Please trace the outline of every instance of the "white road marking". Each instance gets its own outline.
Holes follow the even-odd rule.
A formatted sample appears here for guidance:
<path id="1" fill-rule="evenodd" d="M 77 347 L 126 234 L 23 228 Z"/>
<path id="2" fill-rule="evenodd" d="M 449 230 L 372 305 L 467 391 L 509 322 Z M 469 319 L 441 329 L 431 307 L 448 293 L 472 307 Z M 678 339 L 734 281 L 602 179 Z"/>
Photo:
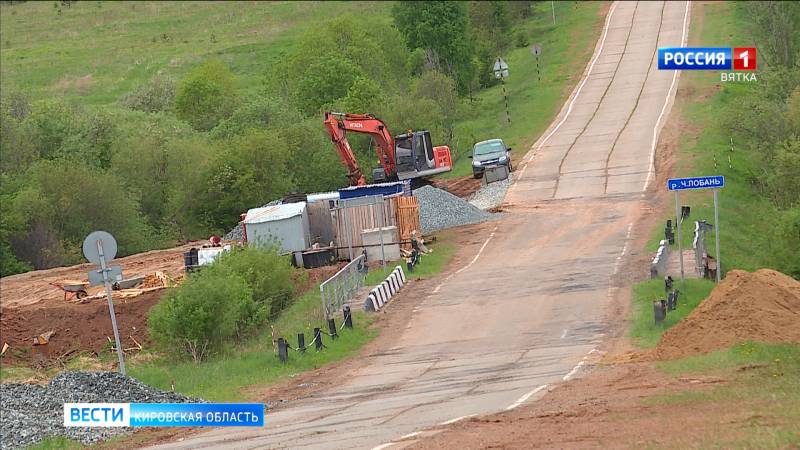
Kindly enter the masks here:
<path id="1" fill-rule="evenodd" d="M 614 2 L 607 16 L 599 49 L 590 63 L 586 76 L 583 78 L 567 108 L 566 112 L 560 121 L 539 143 L 538 148 L 541 149 L 545 144 L 557 131 L 565 122 L 569 116 L 577 99 L 585 84 L 588 80 L 597 61 L 602 53 L 609 28 L 611 19 L 618 3 Z M 529 163 L 535 153 L 533 146 L 522 160 L 524 161 L 527 159 Z M 519 177 L 517 177 L 512 185 L 508 190 L 509 194 L 516 187 Z M 520 177 L 523 176 L 521 172 Z"/>
<path id="2" fill-rule="evenodd" d="M 656 123 L 653 130 L 653 135 L 649 160 L 649 164 L 648 175 L 642 191 L 646 191 L 654 174 L 654 159 L 659 129 L 661 121 L 664 115 L 677 80 L 678 75 L 680 71 L 675 70 L 673 76 L 671 84 Z M 691 1 L 687 1 L 684 15 L 681 44 L 681 47 L 685 47 L 686 43 L 688 13 Z"/>
<path id="3" fill-rule="evenodd" d="M 547 388 L 549 386 L 546 384 L 540 386 L 525 394 L 512 404 L 505 409 L 507 411 L 513 410 L 529 399 L 533 395 L 542 390 Z"/>
<path id="4" fill-rule="evenodd" d="M 576 374 L 579 369 L 586 363 L 582 360 L 568 373 L 563 377 L 563 380 L 566 381 Z"/>
<path id="5" fill-rule="evenodd" d="M 526 169 L 527 169 L 528 165 L 529 164 L 525 164 L 522 168 L 522 169 L 519 174 L 518 177 L 519 178 L 523 176 Z"/>
<path id="6" fill-rule="evenodd" d="M 488 244 L 490 240 L 494 237 L 495 233 L 498 228 L 496 225 L 495 227 L 481 247 L 473 259 L 468 264 L 447 277 L 431 292 L 433 293 L 437 293 L 443 285 L 449 281 L 452 277 L 471 267 L 478 259 Z"/>
<path id="7" fill-rule="evenodd" d="M 389 447 L 396 444 L 394 442 L 390 442 L 372 448 L 372 450 L 381 450 Z"/>
<path id="8" fill-rule="evenodd" d="M 564 339 L 566 336 L 568 332 L 568 330 L 566 329 L 564 329 L 562 335 L 561 334 L 561 339 Z"/>
<path id="9" fill-rule="evenodd" d="M 417 431 L 418 432 L 413 432 L 405 435 L 400 438 L 402 440 L 417 436 L 421 434 L 421 432 Z"/>
<path id="10" fill-rule="evenodd" d="M 440 425 L 447 425 L 452 424 L 465 419 L 468 418 L 476 416 L 476 414 L 470 414 L 472 415 L 467 415 L 458 417 L 441 423 Z"/>
<path id="11" fill-rule="evenodd" d="M 612 16 L 617 5 L 616 1 L 612 6 L 607 18 L 604 28 L 603 36 L 598 50 L 589 66 L 586 77 L 585 76 L 577 89 L 573 98 L 569 104 L 566 112 L 562 119 L 554 128 L 541 142 L 538 147 L 541 148 L 560 127 L 564 124 L 572 110 L 575 103 L 576 102 L 581 91 L 590 76 L 593 69 L 602 52 L 606 40 L 607 34 Z"/>

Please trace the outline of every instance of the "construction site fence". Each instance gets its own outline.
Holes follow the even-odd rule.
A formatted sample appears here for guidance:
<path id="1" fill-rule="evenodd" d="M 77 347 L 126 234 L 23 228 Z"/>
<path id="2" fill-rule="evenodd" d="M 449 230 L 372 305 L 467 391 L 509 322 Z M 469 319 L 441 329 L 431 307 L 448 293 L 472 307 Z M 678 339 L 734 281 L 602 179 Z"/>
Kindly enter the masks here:
<path id="1" fill-rule="evenodd" d="M 355 258 L 334 275 L 320 285 L 320 292 L 322 308 L 326 319 L 328 319 L 353 298 L 356 294 L 364 285 L 367 273 L 367 264 L 366 257 L 362 254 Z"/>

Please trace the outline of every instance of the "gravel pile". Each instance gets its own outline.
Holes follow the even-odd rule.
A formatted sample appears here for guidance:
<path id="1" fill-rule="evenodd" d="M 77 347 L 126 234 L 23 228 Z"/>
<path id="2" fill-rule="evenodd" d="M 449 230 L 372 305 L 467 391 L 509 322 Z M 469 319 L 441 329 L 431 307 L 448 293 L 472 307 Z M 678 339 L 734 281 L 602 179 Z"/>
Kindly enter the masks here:
<path id="1" fill-rule="evenodd" d="M 421 232 L 425 234 L 447 228 L 482 222 L 491 219 L 493 215 L 474 206 L 468 202 L 443 190 L 429 186 L 425 186 L 413 191 L 419 203 Z"/>
<path id="2" fill-rule="evenodd" d="M 243 240 L 243 227 L 241 223 L 239 223 L 229 232 L 221 239 L 228 241 L 228 240 L 239 241 Z M 278 205 L 282 203 L 282 200 L 274 200 L 260 207 L 265 207 Z"/>
<path id="3" fill-rule="evenodd" d="M 484 210 L 499 206 L 503 201 L 506 193 L 513 181 L 513 174 L 509 174 L 507 179 L 489 184 L 490 185 L 483 186 L 471 196 L 469 202 L 477 208 Z"/>
<path id="4" fill-rule="evenodd" d="M 131 433 L 131 428 L 80 428 L 76 427 L 64 428 L 63 423 L 63 403 L 74 402 L 139 403 L 182 403 L 199 401 L 176 393 L 164 392 L 146 385 L 134 379 L 115 372 L 64 372 L 52 379 L 48 385 L 38 385 L 15 383 L 0 384 L 0 437 L 0 449 L 12 449 L 26 447 L 51 436 L 62 435 L 89 445 L 117 435 Z"/>

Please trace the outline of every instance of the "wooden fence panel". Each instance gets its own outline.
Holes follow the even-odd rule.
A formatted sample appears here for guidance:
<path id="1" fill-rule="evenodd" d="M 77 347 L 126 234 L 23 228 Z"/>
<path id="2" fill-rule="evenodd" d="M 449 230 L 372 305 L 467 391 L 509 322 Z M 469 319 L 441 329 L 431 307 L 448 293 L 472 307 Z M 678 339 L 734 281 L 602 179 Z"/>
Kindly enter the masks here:
<path id="1" fill-rule="evenodd" d="M 412 231 L 416 230 L 418 234 L 421 233 L 420 228 L 419 206 L 416 197 L 398 197 L 396 205 L 397 207 L 397 219 L 399 234 L 401 242 L 401 248 L 411 251 L 411 246 L 410 241 Z"/>
<path id="2" fill-rule="evenodd" d="M 348 227 L 350 232 L 350 240 L 353 250 L 354 257 L 361 254 L 363 249 L 362 230 L 378 228 L 380 221 L 380 205 L 363 205 L 359 206 L 349 207 L 345 210 L 337 206 L 332 212 L 336 238 L 335 242 L 338 249 L 337 256 L 341 259 L 349 259 L 348 240 Z M 384 227 L 398 226 L 397 209 L 397 201 L 403 197 L 385 197 L 383 207 Z"/>

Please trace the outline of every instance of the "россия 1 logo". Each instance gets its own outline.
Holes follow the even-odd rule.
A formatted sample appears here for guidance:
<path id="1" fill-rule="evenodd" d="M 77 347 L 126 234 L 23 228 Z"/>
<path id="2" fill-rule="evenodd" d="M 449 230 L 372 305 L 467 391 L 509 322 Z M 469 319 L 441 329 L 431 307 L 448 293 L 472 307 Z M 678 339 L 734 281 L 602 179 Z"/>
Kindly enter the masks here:
<path id="1" fill-rule="evenodd" d="M 711 70 L 730 71 L 720 73 L 722 82 L 733 81 L 744 81 L 753 82 L 758 80 L 754 72 L 757 68 L 757 61 L 756 48 L 752 47 L 726 48 L 713 47 L 699 48 L 671 47 L 660 47 L 658 51 L 658 70 Z"/>

